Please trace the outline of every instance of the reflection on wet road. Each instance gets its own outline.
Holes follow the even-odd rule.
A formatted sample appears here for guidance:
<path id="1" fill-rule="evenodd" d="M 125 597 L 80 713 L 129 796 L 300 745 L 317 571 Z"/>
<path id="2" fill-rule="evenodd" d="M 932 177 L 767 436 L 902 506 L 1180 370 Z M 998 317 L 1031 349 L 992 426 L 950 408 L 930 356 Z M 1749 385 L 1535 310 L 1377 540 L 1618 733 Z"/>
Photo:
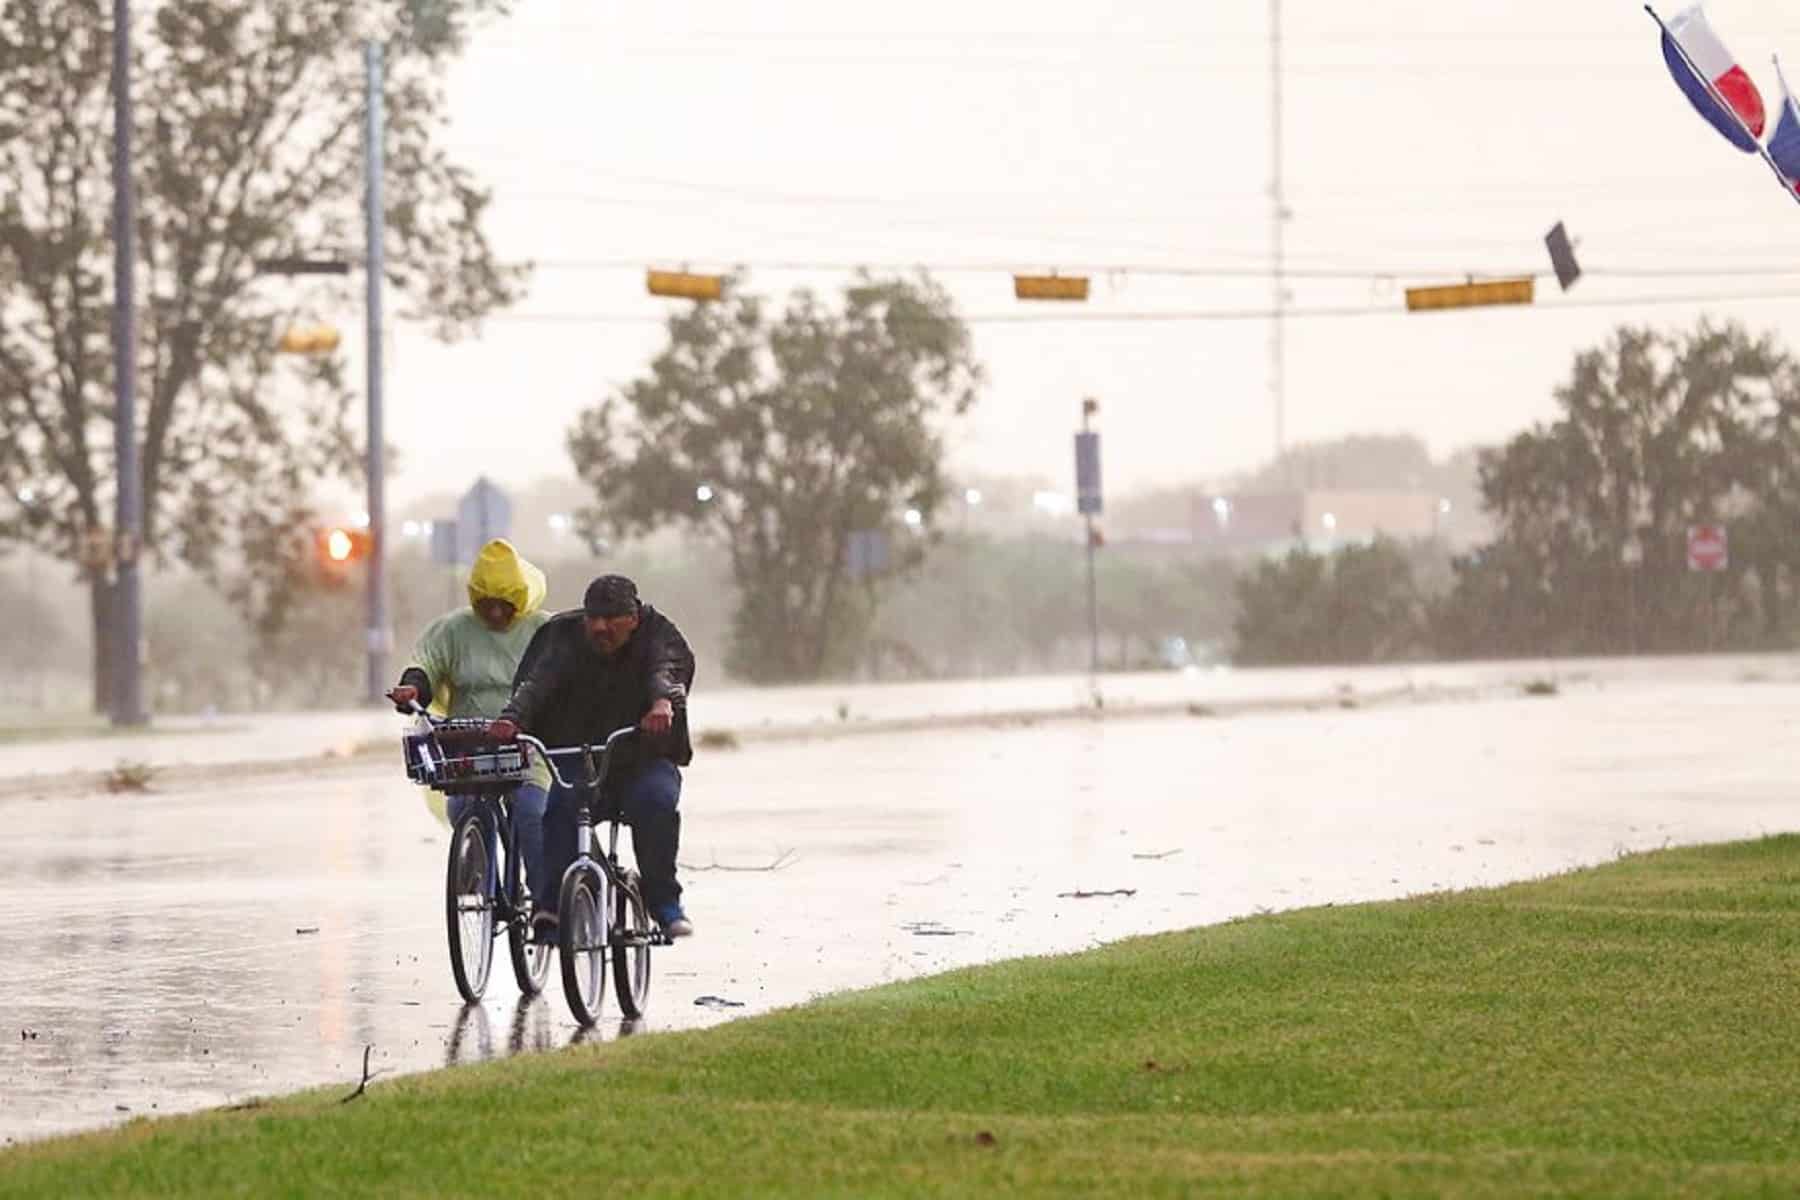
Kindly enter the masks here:
<path id="1" fill-rule="evenodd" d="M 1062 724 L 772 745 L 707 755 L 688 773 L 683 859 L 697 938 L 657 954 L 647 1031 L 706 1025 L 849 988 L 1012 955 L 1075 950 L 1133 934 L 1200 924 L 1269 908 L 1368 899 L 1516 879 L 1603 860 L 1623 850 L 1754 835 L 1793 826 L 1793 759 L 1788 728 L 1800 691 L 1793 683 L 1614 684 L 1564 695 L 1255 717 Z M 522 1006 L 501 961 L 485 1005 L 463 1009 L 448 976 L 441 915 L 445 832 L 397 767 L 333 767 L 310 778 L 259 778 L 136 795 L 22 795 L 0 798 L 9 851 L 0 858 L 0 1095 L 0 1136 L 16 1139 L 152 1113 L 231 1103 L 300 1086 L 357 1082 L 365 1044 L 375 1069 L 395 1073 L 564 1045 L 575 1035 L 558 991 Z"/>

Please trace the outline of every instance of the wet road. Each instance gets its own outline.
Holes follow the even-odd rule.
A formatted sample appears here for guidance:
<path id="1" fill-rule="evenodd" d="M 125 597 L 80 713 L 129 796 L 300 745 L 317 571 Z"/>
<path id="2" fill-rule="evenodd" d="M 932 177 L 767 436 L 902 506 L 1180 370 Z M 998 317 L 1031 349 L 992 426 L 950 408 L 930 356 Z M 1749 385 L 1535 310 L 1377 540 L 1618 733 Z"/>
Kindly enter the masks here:
<path id="1" fill-rule="evenodd" d="M 688 774 L 683 862 L 698 938 L 658 954 L 648 1031 L 704 1025 L 838 990 L 1021 954 L 1075 950 L 1136 933 L 1189 926 L 1265 909 L 1376 898 L 1517 879 L 1604 860 L 1624 850 L 1755 835 L 1796 826 L 1794 682 L 1707 682 L 1581 685 L 1559 695 L 1252 716 L 1055 724 L 761 745 L 705 756 Z M 0 866 L 0 1137 L 19 1139 L 151 1113 L 197 1108 L 318 1083 L 355 1084 L 364 1045 L 390 1073 L 566 1043 L 574 1033 L 558 993 L 521 1007 L 501 962 L 485 1008 L 463 1011 L 447 974 L 440 913 L 445 833 L 395 767 L 340 763 L 301 777 L 213 783 L 140 795 L 16 795 L 0 798 L 10 849 Z M 1077 899 L 1064 893 L 1116 890 L 1135 894 Z M 710 996 L 742 1007 L 700 1006 Z"/>
<path id="2" fill-rule="evenodd" d="M 1104 675 L 1095 683 L 1083 674 L 894 684 L 836 684 L 773 688 L 701 688 L 694 700 L 695 730 L 729 730 L 753 734 L 855 730 L 858 726 L 960 716 L 1067 712 L 1101 703 L 1108 712 L 1174 710 L 1201 704 L 1224 712 L 1246 704 L 1270 706 L 1334 698 L 1346 690 L 1365 697 L 1405 690 L 1467 692 L 1513 688 L 1525 681 L 1542 678 L 1625 684 L 1660 681 L 1729 682 L 1753 676 L 1800 683 L 1800 658 L 1765 655 L 1415 664 L 1384 666 L 1228 669 Z M 394 717 L 381 709 L 350 711 L 157 717 L 152 730 L 48 742 L 0 744 L 0 792 L 22 777 L 55 778 L 70 768 L 101 771 L 120 761 L 160 766 L 312 760 L 345 756 L 393 737 Z"/>

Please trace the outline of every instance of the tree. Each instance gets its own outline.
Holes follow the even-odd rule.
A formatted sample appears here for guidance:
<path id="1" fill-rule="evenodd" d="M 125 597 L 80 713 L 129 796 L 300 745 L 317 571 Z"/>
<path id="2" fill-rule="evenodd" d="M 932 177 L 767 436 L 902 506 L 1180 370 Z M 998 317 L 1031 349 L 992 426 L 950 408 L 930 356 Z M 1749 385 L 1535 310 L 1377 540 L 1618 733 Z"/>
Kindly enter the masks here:
<path id="1" fill-rule="evenodd" d="M 1246 493 L 1291 491 L 1295 488 L 1333 490 L 1403 490 L 1435 493 L 1460 501 L 1470 489 L 1474 469 L 1466 454 L 1453 455 L 1441 463 L 1433 460 L 1425 443 L 1414 435 L 1355 434 L 1328 441 L 1294 445 L 1236 483 L 1234 490 Z"/>
<path id="2" fill-rule="evenodd" d="M 280 618 L 291 580 L 304 562 L 308 485 L 359 460 L 345 419 L 351 397 L 341 357 L 277 357 L 278 337 L 297 320 L 350 309 L 354 285 L 258 281 L 257 260 L 299 253 L 346 253 L 359 242 L 364 104 L 359 36 L 377 34 L 387 43 L 388 281 L 443 338 L 457 337 L 516 294 L 523 274 L 496 262 L 480 225 L 489 195 L 435 145 L 445 117 L 441 77 L 475 17 L 504 8 L 498 0 L 264 0 L 161 0 L 135 33 L 136 167 L 144 550 L 155 562 L 179 561 L 228 586 L 259 620 Z M 0 0 L 0 540 L 26 541 L 85 569 L 95 626 L 97 664 L 109 661 L 109 527 L 114 509 L 113 447 L 110 6 L 98 0 Z M 108 690 L 97 669 L 96 700 Z"/>
<path id="3" fill-rule="evenodd" d="M 1555 394 L 1562 416 L 1480 456 L 1482 501 L 1500 527 L 1495 543 L 1457 563 L 1457 586 L 1435 619 L 1441 647 L 1453 653 L 1584 653 L 1711 648 L 1728 640 L 1741 644 L 1778 634 L 1791 608 L 1800 553 L 1791 534 L 1800 512 L 1800 367 L 1768 337 L 1753 338 L 1739 326 L 1702 323 L 1685 335 L 1622 327 L 1606 346 L 1578 354 L 1569 379 Z M 1692 574 L 1686 567 L 1687 529 L 1702 522 L 1728 525 L 1732 565 L 1722 578 Z"/>
<path id="4" fill-rule="evenodd" d="M 1237 662 L 1248 665 L 1395 661 L 1418 653 L 1423 612 L 1411 561 L 1401 546 L 1380 537 L 1368 545 L 1346 545 L 1325 556 L 1298 545 L 1280 560 L 1266 560 L 1238 579 Z"/>
<path id="5" fill-rule="evenodd" d="M 729 671 L 752 682 L 813 678 L 847 660 L 870 621 L 884 582 L 919 562 L 945 491 L 939 421 L 971 406 L 983 376 L 947 294 L 928 278 L 875 281 L 865 276 L 845 288 L 842 308 L 828 307 L 808 291 L 795 292 L 778 318 L 762 299 L 736 291 L 722 304 L 696 306 L 669 318 L 669 341 L 644 375 L 581 416 L 568 437 L 573 464 L 598 501 L 588 520 L 625 535 L 680 521 L 717 535 L 729 558 L 739 597 L 726 658 Z M 850 534 L 875 530 L 890 535 L 890 570 L 852 582 L 847 565 Z"/>

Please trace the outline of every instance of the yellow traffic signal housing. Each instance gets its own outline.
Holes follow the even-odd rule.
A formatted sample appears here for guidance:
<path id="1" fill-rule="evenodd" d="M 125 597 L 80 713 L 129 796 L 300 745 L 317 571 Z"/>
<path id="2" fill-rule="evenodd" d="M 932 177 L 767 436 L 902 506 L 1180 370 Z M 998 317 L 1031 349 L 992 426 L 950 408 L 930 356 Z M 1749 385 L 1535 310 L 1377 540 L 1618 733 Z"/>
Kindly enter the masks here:
<path id="1" fill-rule="evenodd" d="M 716 301 L 722 298 L 724 287 L 723 276 L 652 270 L 648 270 L 646 280 L 647 291 L 653 295 L 681 298 L 699 301 Z"/>
<path id="2" fill-rule="evenodd" d="M 1024 300 L 1087 301 L 1089 292 L 1089 279 L 1084 276 L 1050 276 L 1014 275 L 1015 298 Z"/>
<path id="3" fill-rule="evenodd" d="M 1534 279 L 1528 276 L 1442 286 L 1410 288 L 1405 292 L 1407 311 L 1425 311 L 1482 306 L 1528 304 L 1534 301 Z"/>
<path id="4" fill-rule="evenodd" d="M 283 334 L 278 344 L 278 352 L 294 354 L 320 354 L 333 352 L 340 344 L 340 335 L 337 329 L 329 326 L 292 329 Z"/>

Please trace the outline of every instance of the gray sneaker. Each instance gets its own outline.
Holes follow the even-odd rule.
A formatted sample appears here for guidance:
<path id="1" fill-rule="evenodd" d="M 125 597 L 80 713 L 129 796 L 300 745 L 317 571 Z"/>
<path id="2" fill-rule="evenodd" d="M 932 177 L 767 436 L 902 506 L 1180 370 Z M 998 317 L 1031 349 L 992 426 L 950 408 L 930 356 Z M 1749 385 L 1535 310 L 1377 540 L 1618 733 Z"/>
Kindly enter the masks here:
<path id="1" fill-rule="evenodd" d="M 653 914 L 654 919 L 667 938 L 674 940 L 685 938 L 693 934 L 694 928 L 692 923 L 678 904 L 666 904 L 658 907 Z"/>

